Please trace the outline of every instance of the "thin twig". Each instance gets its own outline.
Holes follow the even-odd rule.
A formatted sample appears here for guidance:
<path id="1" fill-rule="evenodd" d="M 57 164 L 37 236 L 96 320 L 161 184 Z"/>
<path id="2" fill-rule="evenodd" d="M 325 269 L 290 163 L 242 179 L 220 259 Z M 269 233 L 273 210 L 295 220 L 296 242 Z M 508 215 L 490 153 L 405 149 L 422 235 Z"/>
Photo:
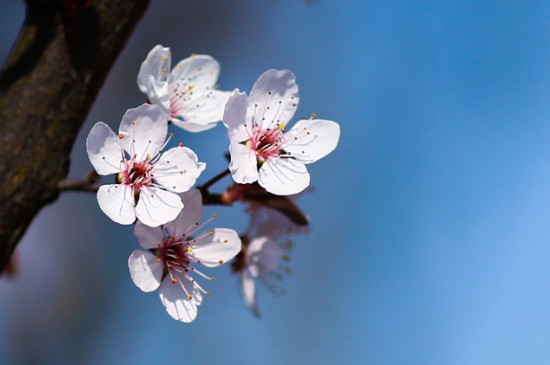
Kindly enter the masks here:
<path id="1" fill-rule="evenodd" d="M 101 185 L 98 181 L 99 180 L 99 176 L 96 172 L 92 170 L 86 177 L 78 179 L 64 179 L 58 183 L 58 188 L 61 192 L 70 191 L 78 191 L 97 192 L 97 191 Z"/>

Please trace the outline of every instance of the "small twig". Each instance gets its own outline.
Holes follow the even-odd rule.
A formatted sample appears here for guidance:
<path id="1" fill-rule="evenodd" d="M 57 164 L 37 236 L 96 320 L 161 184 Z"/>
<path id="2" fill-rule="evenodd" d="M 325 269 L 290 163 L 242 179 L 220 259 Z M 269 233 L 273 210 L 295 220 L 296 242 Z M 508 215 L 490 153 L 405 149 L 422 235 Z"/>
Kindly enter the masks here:
<path id="1" fill-rule="evenodd" d="M 57 186 L 60 191 L 78 191 L 97 192 L 97 191 L 101 185 L 98 181 L 99 180 L 99 176 L 95 171 L 91 171 L 86 177 L 79 179 L 66 179 L 59 182 Z"/>
<path id="2" fill-rule="evenodd" d="M 229 174 L 230 174 L 230 170 L 226 169 L 217 175 L 212 178 L 204 184 L 196 188 L 205 196 L 208 192 L 209 187 L 223 178 Z"/>

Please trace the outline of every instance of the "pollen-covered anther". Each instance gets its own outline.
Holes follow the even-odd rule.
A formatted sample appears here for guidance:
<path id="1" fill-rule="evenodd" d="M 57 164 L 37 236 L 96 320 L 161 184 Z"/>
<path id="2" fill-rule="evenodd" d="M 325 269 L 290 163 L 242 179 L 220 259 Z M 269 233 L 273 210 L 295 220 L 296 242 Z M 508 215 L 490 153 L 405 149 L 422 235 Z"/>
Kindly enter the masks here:
<path id="1" fill-rule="evenodd" d="M 161 259 L 159 258 L 156 259 L 157 262 L 161 262 Z"/>
<path id="2" fill-rule="evenodd" d="M 218 215 L 217 214 L 213 214 L 212 217 L 213 218 L 218 218 Z"/>
<path id="3" fill-rule="evenodd" d="M 207 291 L 206 290 L 205 295 L 210 295 L 210 293 L 211 292 Z"/>
<path id="4" fill-rule="evenodd" d="M 218 262 L 220 263 L 218 264 L 223 264 L 224 262 L 224 261 L 220 259 Z"/>
<path id="5" fill-rule="evenodd" d="M 136 125 L 136 123 L 137 122 L 133 121 L 132 120 L 131 125 Z"/>
<path id="6" fill-rule="evenodd" d="M 314 114 L 313 112 L 311 115 L 311 118 L 315 118 L 316 116 L 315 112 Z"/>
<path id="7" fill-rule="evenodd" d="M 177 279 L 173 278 L 175 279 L 172 279 L 172 283 L 176 284 L 177 283 Z"/>
<path id="8" fill-rule="evenodd" d="M 222 242 L 227 243 L 228 243 L 228 240 L 226 239 Z"/>
<path id="9" fill-rule="evenodd" d="M 192 251 L 193 253 L 193 248 L 192 247 L 188 247 L 187 250 L 187 252 L 191 253 Z"/>
<path id="10" fill-rule="evenodd" d="M 178 145 L 179 147 L 183 147 L 185 145 L 181 142 L 179 142 Z"/>
<path id="11" fill-rule="evenodd" d="M 174 136 L 174 133 L 170 132 L 172 133 L 169 133 L 169 136 L 172 137 Z"/>
<path id="12" fill-rule="evenodd" d="M 215 281 L 215 279 L 216 278 L 212 277 L 211 276 L 210 281 Z"/>
<path id="13" fill-rule="evenodd" d="M 214 234 L 213 231 L 211 231 L 207 234 L 212 235 Z"/>
<path id="14" fill-rule="evenodd" d="M 119 139 L 123 139 L 124 137 L 124 135 L 123 134 L 119 134 L 118 138 L 119 136 Z"/>
<path id="15" fill-rule="evenodd" d="M 193 295 L 189 294 L 188 297 L 188 299 L 192 299 L 193 297 Z"/>

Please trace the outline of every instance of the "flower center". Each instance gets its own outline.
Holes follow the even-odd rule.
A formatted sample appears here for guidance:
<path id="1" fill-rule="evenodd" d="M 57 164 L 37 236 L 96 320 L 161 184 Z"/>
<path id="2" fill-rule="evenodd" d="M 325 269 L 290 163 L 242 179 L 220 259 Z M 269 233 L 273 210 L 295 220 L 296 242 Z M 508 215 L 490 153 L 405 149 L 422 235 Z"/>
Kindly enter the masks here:
<path id="1" fill-rule="evenodd" d="M 159 259 L 163 264 L 169 274 L 173 270 L 177 272 L 184 273 L 188 272 L 191 268 L 190 263 L 195 260 L 187 256 L 187 253 L 189 249 L 182 238 L 169 237 L 165 237 L 162 245 L 159 247 L 157 255 Z"/>
<path id="2" fill-rule="evenodd" d="M 133 160 L 126 161 L 123 169 L 119 177 L 121 184 L 130 185 L 132 188 L 135 194 L 139 193 L 144 186 L 151 186 L 153 182 L 153 178 L 151 172 L 153 165 L 150 164 L 148 159 L 143 162 L 137 162 Z"/>
<path id="3" fill-rule="evenodd" d="M 277 157 L 282 153 L 282 138 L 284 131 L 280 128 L 263 130 L 258 127 L 255 127 L 251 136 L 246 143 L 247 146 L 255 151 L 259 162 L 261 163 L 265 162 L 268 158 Z"/>

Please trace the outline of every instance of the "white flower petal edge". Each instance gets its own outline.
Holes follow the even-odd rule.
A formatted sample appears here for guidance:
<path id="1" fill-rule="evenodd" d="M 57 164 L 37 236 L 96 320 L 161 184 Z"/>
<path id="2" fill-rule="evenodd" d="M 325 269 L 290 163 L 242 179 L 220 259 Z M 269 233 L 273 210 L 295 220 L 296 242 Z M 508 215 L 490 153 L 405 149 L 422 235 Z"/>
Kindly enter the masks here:
<path id="1" fill-rule="evenodd" d="M 162 154 L 159 160 L 155 165 L 153 173 L 156 181 L 167 189 L 177 193 L 181 193 L 189 190 L 195 183 L 197 179 L 206 167 L 206 164 L 198 161 L 198 157 L 192 150 L 186 147 L 181 146 L 170 149 Z"/>
<path id="2" fill-rule="evenodd" d="M 304 164 L 296 160 L 288 158 L 289 159 L 271 159 L 266 161 L 259 170 L 258 184 L 273 194 L 280 195 L 290 195 L 299 193 L 309 186 L 310 182 L 310 176 Z"/>
<path id="3" fill-rule="evenodd" d="M 198 313 L 198 309 L 197 306 L 201 304 L 197 302 L 196 297 L 200 295 L 199 289 L 195 286 L 190 281 L 183 279 L 183 276 L 178 274 L 175 279 L 179 281 L 175 285 L 168 277 L 164 279 L 159 289 L 159 296 L 169 315 L 176 320 L 186 323 L 192 322 L 196 317 Z M 182 297 L 181 292 L 189 293 L 190 298 L 188 297 Z"/>
<path id="4" fill-rule="evenodd" d="M 197 259 L 202 264 L 207 267 L 216 267 L 230 260 L 238 254 L 241 249 L 241 241 L 237 233 L 233 229 L 215 228 L 206 235 L 198 237 L 190 246 L 192 250 L 189 254 L 189 256 Z"/>
<path id="5" fill-rule="evenodd" d="M 181 236 L 196 229 L 199 226 L 203 219 L 203 213 L 202 196 L 199 190 L 194 189 L 179 195 L 186 209 L 182 210 L 176 219 L 166 224 L 164 228 L 174 236 Z"/>
<path id="6" fill-rule="evenodd" d="M 264 130 L 269 127 L 273 128 L 278 124 L 286 125 L 287 122 L 291 120 L 295 113 L 299 100 L 299 95 L 298 86 L 295 81 L 295 76 L 290 70 L 276 70 L 272 69 L 263 73 L 254 85 L 250 94 L 247 119 L 253 116 L 253 121 L 261 125 Z"/>
<path id="7" fill-rule="evenodd" d="M 87 138 L 86 143 L 87 152 L 91 163 L 99 175 L 107 175 L 117 173 L 120 171 L 121 161 L 121 157 L 123 153 L 118 137 L 109 126 L 102 122 L 97 122 L 92 128 Z"/>
<path id="8" fill-rule="evenodd" d="M 231 161 L 229 165 L 229 169 L 232 175 L 234 181 L 240 184 L 252 183 L 258 180 L 258 172 L 256 155 L 251 149 L 241 144 L 235 143 L 230 143 L 229 149 L 231 157 Z"/>
<path id="9" fill-rule="evenodd" d="M 171 55 L 169 48 L 157 45 L 149 53 L 146 59 L 142 64 L 138 76 L 138 85 L 141 91 L 147 94 L 149 101 L 160 106 L 167 117 L 171 121 L 177 126 L 191 132 L 199 132 L 213 128 L 222 118 L 225 104 L 231 93 L 216 90 L 216 82 L 219 75 L 220 65 L 215 59 L 208 55 L 193 55 L 181 61 L 170 71 Z"/>
<path id="10" fill-rule="evenodd" d="M 195 232 L 202 227 L 198 218 L 202 218 L 202 198 L 199 191 L 194 190 L 179 195 L 185 206 L 174 221 L 159 227 L 150 227 L 140 221 L 136 223 L 134 233 L 142 247 L 153 249 L 152 257 L 146 254 L 140 255 L 134 252 L 128 261 L 133 282 L 144 291 L 154 288 L 154 282 L 160 282 L 160 278 L 151 273 L 160 271 L 164 276 L 159 288 L 159 296 L 167 311 L 174 318 L 183 322 L 192 322 L 197 315 L 198 307 L 202 302 L 202 294 L 210 294 L 196 282 L 191 273 L 213 280 L 191 265 L 199 263 L 207 267 L 215 267 L 232 259 L 241 250 L 241 240 L 235 231 L 223 228 L 217 228 L 195 236 Z"/>
<path id="11" fill-rule="evenodd" d="M 113 184 L 109 185 L 104 185 L 99 188 L 97 194 L 97 200 L 99 205 L 102 210 L 109 218 L 118 223 L 125 225 L 132 224 L 136 218 L 134 206 L 134 195 L 131 187 L 120 184 Z"/>
<path id="12" fill-rule="evenodd" d="M 163 267 L 161 263 L 157 262 L 157 257 L 151 253 L 139 250 L 134 250 L 129 258 L 128 263 L 131 277 L 135 285 L 145 292 L 150 292 L 156 290 L 160 285 L 163 271 Z"/>
<path id="13" fill-rule="evenodd" d="M 240 279 L 240 283 L 241 293 L 243 297 L 244 302 L 253 313 L 256 317 L 260 317 L 260 314 L 257 303 L 255 281 L 246 270 L 241 273 Z"/>
<path id="14" fill-rule="evenodd" d="M 141 65 L 137 78 L 137 81 L 140 91 L 146 94 L 149 90 L 149 84 L 151 80 L 158 82 L 165 82 L 171 65 L 171 55 L 170 48 L 159 45 L 156 45 L 148 54 L 145 60 Z"/>
<path id="15" fill-rule="evenodd" d="M 160 153 L 165 143 L 168 131 L 168 126 L 164 115 L 159 107 L 148 104 L 144 104 L 139 107 L 127 110 L 122 119 L 119 129 L 119 138 L 120 144 L 130 156 L 140 161 L 146 160 L 148 155 L 152 157 Z"/>
<path id="16" fill-rule="evenodd" d="M 174 220 L 184 207 L 179 196 L 173 193 L 159 189 L 155 187 L 144 187 L 140 195 L 139 200 L 135 209 L 136 217 L 144 224 L 152 227 L 156 227 L 171 221 Z"/>
<path id="17" fill-rule="evenodd" d="M 340 131 L 338 124 L 332 121 L 322 120 L 299 121 L 289 132 L 285 131 L 287 124 L 293 116 L 299 101 L 298 90 L 294 74 L 287 70 L 267 70 L 256 82 L 248 98 L 236 88 L 226 104 L 224 115 L 224 124 L 228 129 L 231 159 L 229 169 L 235 182 L 240 184 L 251 183 L 256 181 L 270 193 L 278 195 L 289 195 L 301 192 L 309 185 L 310 177 L 304 164 L 315 162 L 335 149 L 339 139 Z"/>
<path id="18" fill-rule="evenodd" d="M 305 164 L 313 163 L 331 153 L 336 147 L 338 143 L 340 135 L 340 128 L 338 124 L 332 121 L 315 119 L 309 120 L 302 120 L 296 123 L 288 132 L 284 134 L 283 141 L 285 145 L 285 152 L 290 153 L 295 159 L 300 161 Z M 306 131 L 305 135 L 302 131 Z"/>

